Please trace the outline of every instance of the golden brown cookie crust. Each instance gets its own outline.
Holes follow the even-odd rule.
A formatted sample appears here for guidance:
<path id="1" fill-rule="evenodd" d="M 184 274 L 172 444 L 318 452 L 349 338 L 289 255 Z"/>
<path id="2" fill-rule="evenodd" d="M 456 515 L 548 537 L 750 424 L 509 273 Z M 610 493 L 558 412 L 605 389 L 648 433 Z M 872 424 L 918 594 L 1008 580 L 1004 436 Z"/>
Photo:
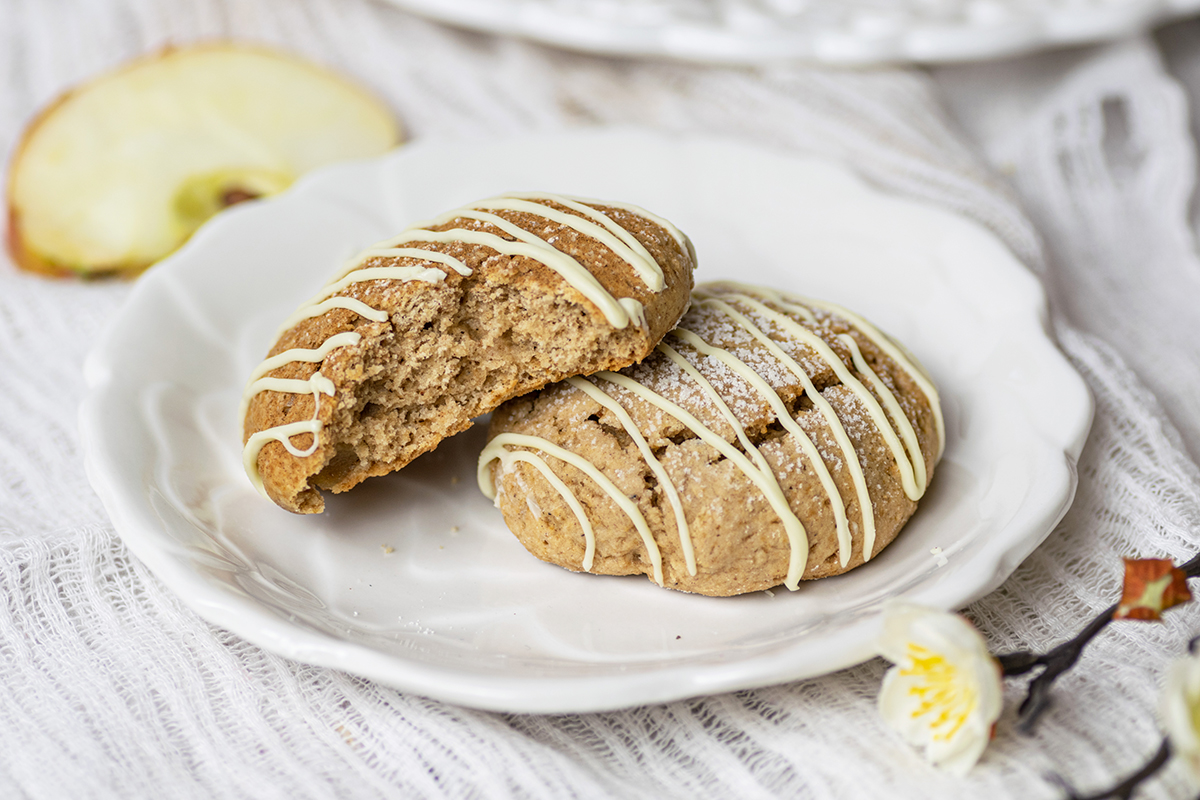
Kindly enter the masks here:
<path id="1" fill-rule="evenodd" d="M 726 350 L 760 375 L 814 445 L 844 507 L 851 550 L 840 547 L 833 503 L 796 434 L 784 427 L 764 395 L 724 363 L 702 354 L 676 331 L 664 341 L 708 379 L 767 463 L 807 536 L 807 555 L 800 578 L 807 580 L 840 574 L 865 562 L 863 511 L 874 516 L 873 556 L 893 540 L 917 506 L 905 488 L 900 463 L 862 398 L 817 351 L 739 299 L 734 286 L 697 287 L 696 296 L 711 301 L 694 305 L 679 324 L 709 344 Z M 570 380 L 504 403 L 493 415 L 489 436 L 511 433 L 534 436 L 586 458 L 634 505 L 644 518 L 660 554 L 663 586 L 722 597 L 770 588 L 786 581 L 793 549 L 780 514 L 749 473 L 673 415 L 601 374 L 587 380 L 625 410 L 676 489 L 695 556 L 696 573 L 690 574 L 674 507 L 655 472 L 617 414 Z M 583 570 L 587 537 L 565 496 L 530 462 L 513 459 L 506 465 L 495 459 L 488 465 L 505 521 L 520 541 L 537 557 L 572 570 Z M 764 305 L 819 337 L 872 397 L 881 402 L 881 392 L 856 368 L 847 335 L 911 423 L 928 481 L 940 452 L 938 411 L 912 374 L 846 318 L 815 306 L 810 321 L 769 300 Z M 594 531 L 594 556 L 589 572 L 612 575 L 654 574 L 653 557 L 631 517 L 599 483 L 579 467 L 531 446 L 507 446 L 539 455 L 585 509 Z M 659 349 L 640 363 L 619 372 L 686 410 L 727 444 L 746 452 L 734 429 L 702 387 Z M 853 449 L 870 505 L 865 509 L 833 424 L 808 396 L 801 380 L 774 354 L 711 302 L 714 297 L 749 319 L 799 365 L 835 415 Z M 884 416 L 894 434 L 900 428 L 885 409 Z"/>
<path id="2" fill-rule="evenodd" d="M 316 349 L 336 334 L 360 334 L 357 344 L 335 348 L 318 363 L 294 361 L 267 372 L 265 377 L 308 380 L 318 371 L 337 388 L 332 398 L 318 392 L 260 391 L 251 398 L 244 418 L 243 443 L 260 431 L 315 419 L 321 422 L 314 452 L 301 458 L 289 453 L 281 441 L 268 440 L 254 460 L 266 494 L 281 507 L 297 513 L 319 513 L 325 505 L 319 490 L 345 491 L 368 477 L 393 472 L 504 401 L 572 375 L 624 367 L 643 358 L 682 315 L 688 305 L 694 256 L 688 243 L 631 207 L 586 201 L 636 238 L 665 274 L 662 291 L 653 291 L 628 262 L 606 244 L 567 225 L 528 211 L 490 210 L 493 214 L 541 238 L 577 260 L 614 299 L 632 298 L 643 306 L 645 323 L 615 327 L 596 304 L 551 267 L 527 255 L 505 255 L 485 245 L 462 241 L 405 243 L 403 247 L 449 254 L 472 270 L 465 276 L 440 263 L 412 256 L 373 257 L 361 267 L 422 266 L 445 271 L 440 281 L 378 279 L 350 284 L 334 296 L 351 298 L 388 314 L 380 323 L 339 307 L 298 323 L 282 333 L 269 352 L 272 357 L 292 349 Z M 487 221 L 458 217 L 427 230 L 485 232 L 512 241 L 516 237 Z M 301 452 L 314 444 L 314 434 L 302 433 L 289 440 Z M 550 200 L 536 200 L 539 205 L 578 217 L 580 212 Z"/>

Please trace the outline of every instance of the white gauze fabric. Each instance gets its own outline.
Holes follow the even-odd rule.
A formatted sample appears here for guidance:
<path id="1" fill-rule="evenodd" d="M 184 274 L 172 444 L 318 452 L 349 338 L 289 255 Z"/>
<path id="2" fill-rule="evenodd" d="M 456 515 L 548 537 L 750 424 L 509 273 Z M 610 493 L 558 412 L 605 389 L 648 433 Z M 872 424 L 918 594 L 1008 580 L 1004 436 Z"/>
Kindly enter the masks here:
<path id="1" fill-rule="evenodd" d="M 1200 625 L 1193 607 L 1169 613 L 1166 625 L 1124 624 L 1104 633 L 1054 693 L 1058 701 L 1032 738 L 1015 734 L 1012 723 L 1020 686 L 1010 685 L 997 739 L 968 779 L 942 776 L 882 724 L 873 705 L 885 664 L 878 660 L 816 680 L 621 712 L 588 715 L 518 716 L 470 711 L 420 698 L 341 673 L 284 660 L 202 622 L 122 547 L 83 473 L 75 423 L 87 347 L 129 291 L 124 284 L 55 282 L 21 275 L 0 262 L 0 739 L 0 797 L 306 798 L 477 797 L 763 798 L 1056 796 L 1043 775 L 1055 770 L 1087 789 L 1136 767 L 1158 744 L 1152 706 L 1165 663 Z M 1004 182 L 987 169 L 942 111 L 934 83 L 922 73 L 899 70 L 840 72 L 800 67 L 742 70 L 599 59 L 445 29 L 368 0 L 203 0 L 185 5 L 147 0 L 64 0 L 51 6 L 25 1 L 0 6 L 0 140 L 8 153 L 29 116 L 64 87 L 96 71 L 168 43 L 226 36 L 277 43 L 358 76 L 392 104 L 415 138 L 483 138 L 583 125 L 632 122 L 670 131 L 712 133 L 847 161 L 878 186 L 956 209 L 997 231 L 1021 258 L 1053 280 L 1078 267 L 1052 225 L 1055 261 L 1045 266 L 1038 237 Z M 1115 597 L 1122 554 L 1189 556 L 1200 511 L 1200 478 L 1157 402 L 1114 349 L 1058 316 L 1058 334 L 1098 399 L 1095 429 L 1083 459 L 1078 500 L 1063 524 L 1000 590 L 969 608 L 995 650 L 1053 645 Z M 1180 775 L 1173 767 L 1142 796 L 1180 796 Z M 1154 65 L 1130 96 L 1172 85 Z M 1181 146 L 1179 130 L 1150 147 Z M 1099 259 L 1087 269 L 1120 268 Z"/>
<path id="2" fill-rule="evenodd" d="M 1186 97 L 1179 84 L 1165 75 L 1159 51 L 1148 39 L 1138 39 L 1099 49 L 1035 57 L 1012 63 L 979 65 L 937 72 L 957 117 L 980 142 L 987 157 L 998 170 L 1013 175 L 1023 200 L 1044 231 L 1053 268 L 1044 277 L 1060 318 L 1109 342 L 1158 396 L 1192 447 L 1193 458 L 1200 454 L 1200 367 L 1194 335 L 1200 327 L 1200 258 L 1187 220 L 1197 172 Z M 1193 45 L 1200 44 L 1200 26 L 1194 23 L 1171 28 L 1172 40 L 1194 31 Z M 1197 54 L 1191 63 L 1200 64 L 1200 49 L 1177 47 Z M 1200 69 L 1194 85 L 1200 91 Z"/>

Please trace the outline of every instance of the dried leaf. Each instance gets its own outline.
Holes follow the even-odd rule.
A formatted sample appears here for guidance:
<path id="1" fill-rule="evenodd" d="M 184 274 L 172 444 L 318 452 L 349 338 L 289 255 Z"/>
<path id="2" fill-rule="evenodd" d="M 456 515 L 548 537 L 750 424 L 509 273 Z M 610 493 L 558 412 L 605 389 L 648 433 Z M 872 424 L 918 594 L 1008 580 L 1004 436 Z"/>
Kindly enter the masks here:
<path id="1" fill-rule="evenodd" d="M 1169 559 L 1126 559 L 1123 594 L 1118 608 L 1113 615 L 1113 619 L 1133 619 L 1151 621 L 1161 620 L 1161 613 L 1167 609 L 1191 600 L 1192 596 L 1186 582 L 1186 574 Z"/>

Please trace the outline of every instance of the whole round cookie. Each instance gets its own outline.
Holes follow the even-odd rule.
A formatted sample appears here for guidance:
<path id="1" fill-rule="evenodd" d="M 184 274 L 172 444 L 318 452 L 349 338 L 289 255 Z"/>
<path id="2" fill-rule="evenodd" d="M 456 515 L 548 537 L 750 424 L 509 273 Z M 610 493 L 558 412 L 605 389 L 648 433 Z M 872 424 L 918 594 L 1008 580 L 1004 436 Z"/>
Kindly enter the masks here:
<path id="1" fill-rule="evenodd" d="M 695 257 L 689 240 L 667 221 L 630 204 L 537 193 L 516 193 L 477 202 L 408 228 L 356 257 L 321 291 L 284 323 L 267 359 L 251 374 L 242 401 L 244 464 L 253 483 L 279 506 L 296 513 L 317 513 L 325 508 L 320 490 L 346 491 L 366 478 L 395 471 L 503 402 L 569 376 L 622 368 L 645 357 L 687 309 Z"/>
<path id="2" fill-rule="evenodd" d="M 628 368 L 571 378 L 498 407 L 479 466 L 480 488 L 495 500 L 511 530 L 534 556 L 572 570 L 615 575 L 646 574 L 662 586 L 710 595 L 734 595 L 839 574 L 862 564 L 892 541 L 915 510 L 945 445 L 938 395 L 924 369 L 904 348 L 857 315 L 831 304 L 731 282 L 697 286 L 689 312 L 648 358 Z"/>

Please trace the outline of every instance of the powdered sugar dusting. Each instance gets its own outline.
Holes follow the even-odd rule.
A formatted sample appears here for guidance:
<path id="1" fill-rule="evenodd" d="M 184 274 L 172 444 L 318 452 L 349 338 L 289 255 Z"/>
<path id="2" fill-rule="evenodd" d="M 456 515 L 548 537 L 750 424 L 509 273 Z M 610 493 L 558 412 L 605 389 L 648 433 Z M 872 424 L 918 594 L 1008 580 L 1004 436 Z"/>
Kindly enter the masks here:
<path id="1" fill-rule="evenodd" d="M 602 372 L 589 381 L 571 379 L 575 387 L 603 407 L 587 406 L 596 436 L 616 437 L 623 448 L 641 447 L 641 460 L 652 470 L 662 471 L 661 451 L 677 446 L 673 460 L 694 446 L 712 454 L 702 457 L 742 471 L 762 492 L 746 499 L 751 504 L 765 499 L 780 517 L 792 548 L 785 585 L 794 589 L 808 564 L 808 541 L 796 509 L 823 509 L 820 514 L 831 516 L 836 532 L 836 555 L 843 570 L 850 561 L 856 539 L 861 542 L 863 561 L 875 553 L 876 516 L 873 497 L 895 496 L 896 488 L 883 489 L 879 470 L 873 470 L 872 487 L 867 486 L 866 462 L 886 466 L 889 447 L 906 494 L 914 482 L 914 469 L 897 437 L 896 416 L 913 433 L 906 409 L 891 394 L 901 370 L 875 344 L 871 334 L 852 328 L 843 317 L 786 300 L 770 291 L 728 284 L 697 288 L 692 306 L 679 324 L 647 359 L 616 374 Z M 646 472 L 612 465 L 605 480 L 632 492 L 614 499 L 635 500 Z M 710 516 L 723 517 L 724 494 L 702 489 Z M 690 468 L 682 470 L 683 487 L 663 474 L 654 493 L 689 486 L 693 480 Z M 880 398 L 895 414 L 884 413 Z M 918 493 L 925 491 L 922 471 Z"/>

